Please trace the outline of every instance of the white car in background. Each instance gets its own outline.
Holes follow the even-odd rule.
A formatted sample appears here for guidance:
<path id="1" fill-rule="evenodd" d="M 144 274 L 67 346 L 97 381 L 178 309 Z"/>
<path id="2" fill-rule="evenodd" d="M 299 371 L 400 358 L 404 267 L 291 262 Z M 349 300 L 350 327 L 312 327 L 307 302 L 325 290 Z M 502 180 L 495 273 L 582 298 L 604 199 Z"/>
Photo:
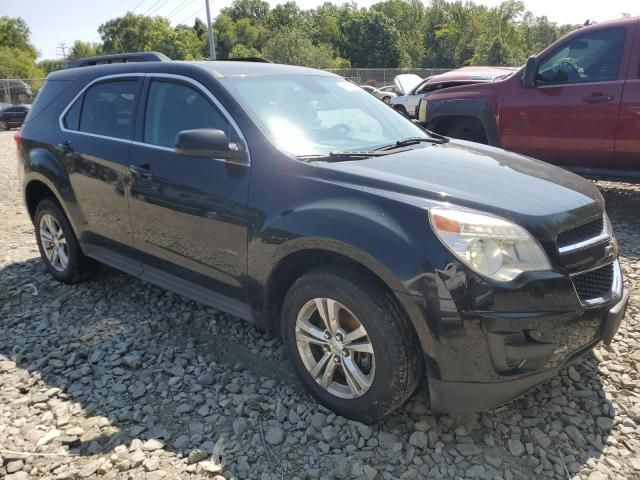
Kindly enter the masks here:
<path id="1" fill-rule="evenodd" d="M 391 106 L 405 115 L 411 118 L 415 118 L 418 104 L 423 93 L 421 88 L 429 78 L 425 79 L 415 74 L 402 74 L 396 76 L 394 79 L 395 88 L 399 95 L 391 99 Z"/>
<path id="2" fill-rule="evenodd" d="M 401 93 L 391 101 L 391 106 L 411 118 L 418 118 L 418 106 L 422 98 L 430 92 L 444 88 L 472 84 L 493 82 L 513 73 L 516 69 L 512 67 L 488 66 L 467 66 L 441 74 L 428 77 L 423 79 L 416 74 L 404 74 L 394 77 L 394 83 Z"/>
<path id="3" fill-rule="evenodd" d="M 384 87 L 379 89 L 370 85 L 361 85 L 361 88 L 381 100 L 385 103 L 390 104 L 392 98 L 398 95 L 393 91 L 389 90 L 389 87 Z"/>

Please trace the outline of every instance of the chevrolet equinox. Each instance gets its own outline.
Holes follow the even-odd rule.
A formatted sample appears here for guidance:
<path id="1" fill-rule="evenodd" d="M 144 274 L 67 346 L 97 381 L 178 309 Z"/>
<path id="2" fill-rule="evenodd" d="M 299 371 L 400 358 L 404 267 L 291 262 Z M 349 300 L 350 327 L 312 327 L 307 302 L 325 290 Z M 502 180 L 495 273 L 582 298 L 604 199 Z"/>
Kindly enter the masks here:
<path id="1" fill-rule="evenodd" d="M 279 336 L 302 383 L 319 402 L 346 417 L 372 422 L 393 411 L 410 397 L 426 372 L 432 410 L 459 413 L 492 409 L 529 390 L 602 341 L 610 343 L 624 315 L 629 292 L 624 289 L 616 243 L 601 194 L 593 184 L 560 168 L 489 146 L 446 138 L 426 131 L 352 83 L 328 72 L 306 68 L 244 61 L 176 62 L 150 54 L 128 63 L 126 54 L 51 73 L 16 138 L 24 197 L 45 267 L 59 281 L 70 283 L 83 279 L 93 259 L 243 319 Z"/>

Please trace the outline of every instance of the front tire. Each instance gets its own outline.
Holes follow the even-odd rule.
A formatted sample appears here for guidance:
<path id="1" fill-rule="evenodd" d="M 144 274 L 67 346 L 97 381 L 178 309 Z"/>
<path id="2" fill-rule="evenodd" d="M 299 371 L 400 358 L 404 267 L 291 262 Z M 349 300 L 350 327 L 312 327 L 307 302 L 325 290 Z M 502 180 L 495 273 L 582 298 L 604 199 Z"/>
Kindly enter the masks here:
<path id="1" fill-rule="evenodd" d="M 422 374 L 421 353 L 413 330 L 407 318 L 399 309 L 391 293 L 378 284 L 366 271 L 344 266 L 316 269 L 300 277 L 289 290 L 284 301 L 282 316 L 282 335 L 285 347 L 297 374 L 308 391 L 323 405 L 343 416 L 365 422 L 373 422 L 385 416 L 403 404 L 414 393 Z"/>
<path id="2" fill-rule="evenodd" d="M 83 279 L 87 270 L 88 261 L 82 252 L 74 232 L 61 208 L 51 199 L 41 200 L 36 209 L 34 220 L 37 244 L 42 258 L 48 271 L 59 281 L 70 284 L 75 283 Z"/>

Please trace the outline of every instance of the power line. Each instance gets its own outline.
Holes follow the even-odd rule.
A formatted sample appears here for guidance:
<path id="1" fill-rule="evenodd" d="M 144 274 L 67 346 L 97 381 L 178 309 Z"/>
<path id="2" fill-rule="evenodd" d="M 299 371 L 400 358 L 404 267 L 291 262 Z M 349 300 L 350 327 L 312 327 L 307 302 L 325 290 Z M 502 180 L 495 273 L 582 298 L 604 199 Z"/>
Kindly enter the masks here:
<path id="1" fill-rule="evenodd" d="M 156 14 L 169 0 L 160 0 L 155 4 L 142 15 L 145 15 Z"/>
<path id="2" fill-rule="evenodd" d="M 171 20 L 177 14 L 184 8 L 188 7 L 192 4 L 194 0 L 185 0 L 181 3 L 175 8 L 165 15 L 167 17 Z"/>
<path id="3" fill-rule="evenodd" d="M 190 15 L 186 17 L 182 20 L 176 23 L 178 24 L 182 24 L 187 20 L 192 18 L 201 12 L 205 7 L 206 6 L 203 6 L 201 7 Z"/>

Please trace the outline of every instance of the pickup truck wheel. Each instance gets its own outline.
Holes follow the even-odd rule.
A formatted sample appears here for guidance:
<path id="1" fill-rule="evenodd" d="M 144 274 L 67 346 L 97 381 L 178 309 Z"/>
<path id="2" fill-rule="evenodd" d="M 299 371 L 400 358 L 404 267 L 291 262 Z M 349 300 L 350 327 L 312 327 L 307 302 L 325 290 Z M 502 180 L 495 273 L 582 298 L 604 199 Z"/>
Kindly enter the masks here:
<path id="1" fill-rule="evenodd" d="M 446 135 L 453 138 L 479 143 L 487 144 L 487 138 L 483 127 L 479 120 L 469 118 L 456 121 L 452 123 L 447 131 Z"/>
<path id="2" fill-rule="evenodd" d="M 409 118 L 409 116 L 408 112 L 404 106 L 400 105 L 395 105 L 394 108 L 400 113 L 406 117 Z"/>
<path id="3" fill-rule="evenodd" d="M 58 280 L 65 283 L 75 283 L 82 279 L 87 269 L 87 260 L 83 253 L 72 229 L 65 215 L 59 206 L 50 199 L 44 199 L 37 205 L 34 220 L 37 244 L 42 258 L 48 271 Z"/>
<path id="4" fill-rule="evenodd" d="M 282 334 L 285 347 L 299 377 L 309 392 L 322 404 L 343 416 L 365 422 L 375 421 L 396 409 L 411 396 L 419 382 L 422 372 L 421 354 L 413 331 L 406 317 L 398 308 L 391 294 L 358 270 L 342 267 L 317 269 L 304 275 L 295 282 L 287 294 L 283 305 Z"/>

